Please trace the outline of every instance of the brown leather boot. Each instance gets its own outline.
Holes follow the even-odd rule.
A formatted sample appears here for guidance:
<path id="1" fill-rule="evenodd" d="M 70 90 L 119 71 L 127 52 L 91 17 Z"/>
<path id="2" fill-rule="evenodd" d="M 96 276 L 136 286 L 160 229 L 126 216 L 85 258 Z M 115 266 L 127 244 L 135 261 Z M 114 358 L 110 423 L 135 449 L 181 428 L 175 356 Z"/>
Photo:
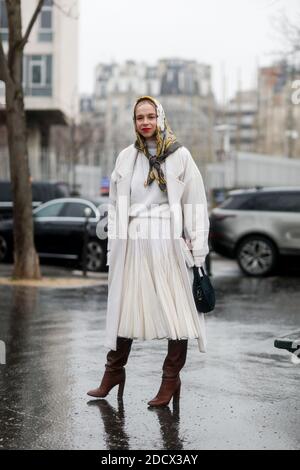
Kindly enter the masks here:
<path id="1" fill-rule="evenodd" d="M 102 379 L 100 386 L 97 388 L 89 391 L 86 393 L 90 396 L 98 398 L 103 398 L 107 396 L 110 391 L 114 386 L 119 385 L 118 392 L 118 398 L 122 398 L 124 389 L 126 376 L 125 370 L 125 366 L 127 362 L 133 340 L 129 338 L 125 338 L 117 337 L 117 351 L 110 350 L 107 355 L 107 362 L 105 366 L 105 372 Z"/>
<path id="2" fill-rule="evenodd" d="M 188 340 L 168 340 L 168 352 L 163 365 L 163 372 L 161 386 L 155 398 L 148 402 L 148 406 L 163 406 L 168 405 L 172 397 L 175 402 L 179 400 L 180 394 L 181 383 L 179 374 L 185 363 L 186 360 Z"/>

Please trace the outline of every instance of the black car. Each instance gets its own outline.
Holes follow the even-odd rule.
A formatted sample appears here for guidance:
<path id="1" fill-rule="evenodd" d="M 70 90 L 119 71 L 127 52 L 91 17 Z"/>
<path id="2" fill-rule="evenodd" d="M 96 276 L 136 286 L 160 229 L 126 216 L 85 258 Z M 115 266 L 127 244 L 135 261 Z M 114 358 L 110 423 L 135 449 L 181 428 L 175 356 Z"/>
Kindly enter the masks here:
<path id="1" fill-rule="evenodd" d="M 65 183 L 55 182 L 37 182 L 33 181 L 32 184 L 32 205 L 33 209 L 37 208 L 41 204 L 50 200 L 57 198 L 65 197 L 69 196 L 69 187 Z M 4 180 L 0 180 L 0 220 L 12 218 L 13 214 L 12 189 L 11 182 Z"/>
<path id="2" fill-rule="evenodd" d="M 105 270 L 107 254 L 107 238 L 103 237 L 99 238 L 96 233 L 97 225 L 100 221 L 107 231 L 107 211 L 105 206 L 109 198 L 105 197 L 95 200 L 91 200 L 84 198 L 70 198 L 55 199 L 41 205 L 33 211 L 34 225 L 34 235 L 35 245 L 38 253 L 41 258 L 48 258 L 74 260 L 80 266 L 82 262 L 84 231 L 86 216 L 86 208 L 90 213 L 88 227 L 87 258 L 87 269 L 91 271 L 100 271 Z M 13 248 L 13 219 L 0 221 L 0 261 L 8 260 L 12 258 Z"/>

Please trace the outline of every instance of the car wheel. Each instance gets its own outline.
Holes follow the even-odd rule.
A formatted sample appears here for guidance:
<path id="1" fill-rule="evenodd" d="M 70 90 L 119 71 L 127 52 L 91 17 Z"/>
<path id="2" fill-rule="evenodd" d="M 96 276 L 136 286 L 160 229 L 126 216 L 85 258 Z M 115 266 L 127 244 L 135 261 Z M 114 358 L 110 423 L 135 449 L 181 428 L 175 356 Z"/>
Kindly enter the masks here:
<path id="1" fill-rule="evenodd" d="M 252 235 L 242 240 L 238 246 L 237 253 L 237 261 L 242 271 L 249 276 L 265 276 L 274 270 L 277 260 L 277 251 L 273 242 L 267 238 L 262 236 L 256 236 Z"/>
<path id="2" fill-rule="evenodd" d="M 8 258 L 8 246 L 6 241 L 4 237 L 0 235 L 0 263 Z"/>
<path id="3" fill-rule="evenodd" d="M 97 272 L 95 271 L 100 271 L 104 270 L 105 264 L 105 252 L 103 246 L 96 240 L 92 240 L 88 242 L 87 247 L 87 270 Z"/>

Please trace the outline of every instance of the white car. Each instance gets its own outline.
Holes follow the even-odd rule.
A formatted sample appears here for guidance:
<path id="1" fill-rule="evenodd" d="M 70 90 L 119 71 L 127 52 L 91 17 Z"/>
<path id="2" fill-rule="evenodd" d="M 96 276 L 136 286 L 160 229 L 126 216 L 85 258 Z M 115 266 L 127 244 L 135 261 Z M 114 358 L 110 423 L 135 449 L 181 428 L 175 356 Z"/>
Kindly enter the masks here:
<path id="1" fill-rule="evenodd" d="M 300 256 L 300 187 L 294 188 L 268 188 L 230 191 L 228 198 L 218 207 L 212 210 L 210 217 L 210 245 L 214 251 L 224 256 L 237 259 L 239 265 L 243 272 L 250 276 L 265 276 L 274 270 L 281 255 L 290 256 Z"/>

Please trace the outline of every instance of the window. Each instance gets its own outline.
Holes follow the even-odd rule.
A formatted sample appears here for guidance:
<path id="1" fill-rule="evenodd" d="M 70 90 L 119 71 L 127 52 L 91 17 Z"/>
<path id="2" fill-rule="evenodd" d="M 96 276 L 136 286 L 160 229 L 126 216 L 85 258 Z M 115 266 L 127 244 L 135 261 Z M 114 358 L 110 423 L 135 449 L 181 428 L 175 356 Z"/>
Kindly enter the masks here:
<path id="1" fill-rule="evenodd" d="M 238 194 L 240 195 L 231 196 L 223 202 L 220 206 L 220 207 L 224 209 L 241 210 L 249 210 L 254 209 L 254 203 L 253 203 L 255 196 L 255 194 Z"/>
<path id="2" fill-rule="evenodd" d="M 276 195 L 275 195 L 271 193 L 266 193 L 268 194 L 260 194 L 255 198 L 254 205 L 253 209 L 257 211 L 276 211 L 275 202 Z"/>
<path id="3" fill-rule="evenodd" d="M 0 181 L 0 186 L 1 202 L 11 202 L 12 200 L 12 192 L 11 183 L 9 182 L 4 181 Z"/>
<path id="4" fill-rule="evenodd" d="M 285 193 L 279 194 L 278 200 L 276 201 L 276 205 L 278 208 L 278 210 L 289 212 L 300 212 L 300 192 L 289 192 Z"/>
<path id="5" fill-rule="evenodd" d="M 268 211 L 273 212 L 300 212 L 300 191 L 284 191 L 273 192 L 269 192 L 249 194 L 242 194 L 231 196 L 223 202 L 220 207 L 224 209 L 243 210 Z"/>
<path id="6" fill-rule="evenodd" d="M 0 0 L 0 34 L 3 41 L 8 41 L 8 27 L 7 14 L 5 0 Z"/>
<path id="7" fill-rule="evenodd" d="M 52 55 L 29 55 L 24 57 L 23 76 L 23 84 L 26 95 L 33 96 L 52 96 Z"/>
<path id="8" fill-rule="evenodd" d="M 84 218 L 85 216 L 84 210 L 91 207 L 83 203 L 69 202 L 70 203 L 66 203 L 64 208 L 62 214 L 65 217 L 79 217 Z M 94 211 L 92 210 L 90 217 L 95 218 L 96 216 Z"/>
<path id="9" fill-rule="evenodd" d="M 53 0 L 44 0 L 44 4 L 41 11 L 40 15 L 40 19 L 39 28 L 38 38 L 40 42 L 51 42 L 53 39 Z"/>
<path id="10" fill-rule="evenodd" d="M 167 72 L 167 80 L 168 82 L 172 82 L 174 78 L 174 71 L 171 69 L 170 68 Z"/>
<path id="11" fill-rule="evenodd" d="M 280 192 L 274 193 L 262 194 L 258 196 L 255 202 L 255 210 L 261 211 L 284 212 L 300 212 L 300 192 Z"/>
<path id="12" fill-rule="evenodd" d="M 36 218 L 49 217 L 57 217 L 62 215 L 61 212 L 64 205 L 64 202 L 57 202 L 59 203 L 54 203 L 50 204 L 47 206 L 38 210 L 34 213 L 34 217 Z"/>
<path id="13" fill-rule="evenodd" d="M 44 73 L 42 61 L 36 59 L 34 60 L 33 58 L 31 65 L 31 85 L 42 85 L 44 80 L 43 73 Z"/>
<path id="14" fill-rule="evenodd" d="M 106 97 L 107 95 L 106 90 L 106 86 L 105 84 L 101 84 L 100 93 L 100 94 L 102 97 Z"/>

